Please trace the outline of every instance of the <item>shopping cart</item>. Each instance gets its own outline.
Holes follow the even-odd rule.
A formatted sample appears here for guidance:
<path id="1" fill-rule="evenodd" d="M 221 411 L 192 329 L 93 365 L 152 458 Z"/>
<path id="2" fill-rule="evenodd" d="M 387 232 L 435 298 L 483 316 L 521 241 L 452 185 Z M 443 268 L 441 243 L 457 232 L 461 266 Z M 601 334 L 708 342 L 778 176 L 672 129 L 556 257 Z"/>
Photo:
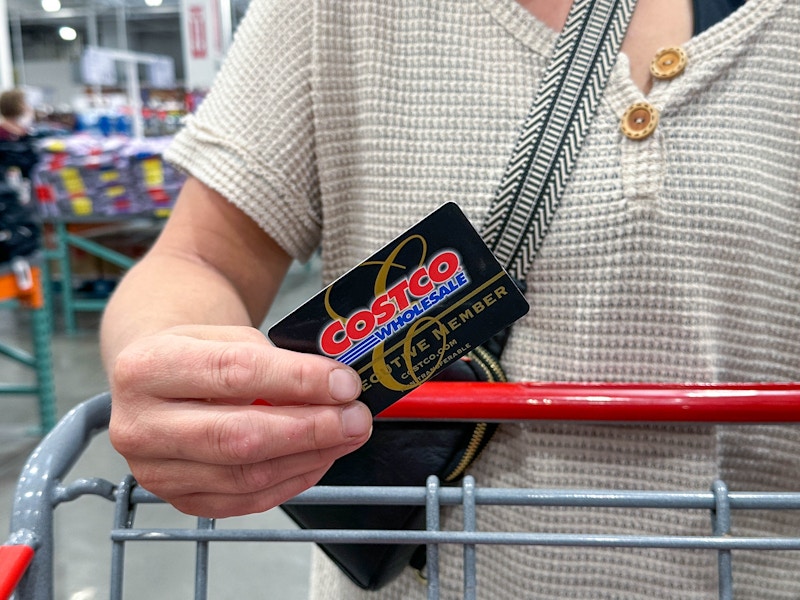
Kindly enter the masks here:
<path id="1" fill-rule="evenodd" d="M 464 598 L 477 598 L 476 549 L 478 545 L 524 544 L 528 545 L 697 549 L 716 551 L 720 599 L 733 599 L 733 551 L 745 549 L 771 551 L 800 550 L 800 530 L 795 537 L 740 537 L 729 535 L 735 510 L 800 510 L 800 493 L 729 492 L 723 481 L 712 482 L 708 492 L 591 490 L 497 489 L 480 487 L 468 476 L 459 487 L 442 487 L 433 476 L 424 487 L 315 487 L 291 500 L 298 503 L 383 504 L 414 504 L 426 506 L 427 524 L 424 531 L 257 529 L 217 529 L 213 520 L 200 518 L 193 528 L 136 528 L 134 521 L 136 506 L 161 502 L 127 475 L 118 485 L 100 477 L 63 481 L 92 438 L 108 426 L 111 399 L 106 393 L 86 401 L 67 414 L 34 451 L 19 477 L 8 542 L 0 548 L 0 599 L 5 600 L 15 589 L 18 600 L 40 600 L 53 598 L 54 508 L 91 494 L 113 502 L 110 598 L 122 598 L 126 543 L 179 541 L 195 543 L 194 599 L 202 599 L 208 596 L 209 543 L 216 542 L 305 542 L 426 544 L 428 598 L 439 598 L 439 544 L 453 544 L 463 547 Z M 800 423 L 800 383 L 711 385 L 577 384 L 483 384 L 431 382 L 386 410 L 382 417 L 394 419 L 444 419 L 490 421 L 539 420 L 609 422 L 635 422 Z M 568 534 L 529 532 L 479 531 L 475 517 L 481 506 L 504 505 L 637 508 L 707 510 L 710 516 L 709 535 L 683 536 Z M 439 518 L 441 506 L 460 505 L 464 528 L 456 531 L 440 529 Z"/>

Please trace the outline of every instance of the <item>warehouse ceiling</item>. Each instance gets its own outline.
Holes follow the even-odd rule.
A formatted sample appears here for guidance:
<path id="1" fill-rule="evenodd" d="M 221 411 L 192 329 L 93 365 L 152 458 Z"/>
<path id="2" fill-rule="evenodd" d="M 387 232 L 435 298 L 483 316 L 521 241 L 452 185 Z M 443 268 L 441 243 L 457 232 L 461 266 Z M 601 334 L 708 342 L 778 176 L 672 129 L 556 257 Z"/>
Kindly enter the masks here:
<path id="1" fill-rule="evenodd" d="M 42 7 L 41 0 L 6 0 L 8 5 L 8 14 L 12 25 L 17 22 L 24 26 L 53 24 L 74 26 L 93 17 L 97 19 L 116 18 L 123 13 L 126 19 L 134 20 L 156 18 L 178 14 L 180 0 L 163 0 L 160 7 L 148 7 L 143 0 L 60 0 L 61 9 L 56 12 L 47 12 Z M 124 11 L 119 10 L 124 7 Z"/>
<path id="2" fill-rule="evenodd" d="M 47 12 L 42 8 L 43 0 L 7 0 L 13 60 L 19 81 L 39 85 L 43 85 L 37 82 L 31 83 L 34 78 L 28 65 L 66 59 L 74 65 L 86 46 L 93 43 L 103 47 L 122 48 L 136 52 L 146 52 L 169 56 L 175 61 L 176 75 L 179 81 L 184 75 L 179 21 L 181 0 L 161 0 L 160 6 L 148 6 L 146 0 L 60 0 L 60 9 L 55 12 Z M 231 12 L 230 26 L 235 30 L 251 0 L 215 0 L 222 11 L 229 7 Z M 76 37 L 75 41 L 66 41 L 59 36 L 62 26 L 71 29 Z M 121 47 L 119 41 L 120 31 L 127 39 Z M 54 0 L 45 0 L 45 4 Z"/>
<path id="3" fill-rule="evenodd" d="M 58 12 L 47 12 L 42 8 L 40 0 L 7 0 L 9 15 L 14 19 L 17 15 L 24 22 L 29 22 L 45 20 L 84 18 L 94 13 L 100 15 L 117 12 L 119 8 L 124 8 L 127 16 L 134 18 L 145 18 L 149 15 L 156 16 L 177 12 L 181 0 L 161 0 L 161 5 L 156 7 L 148 6 L 144 0 L 60 0 L 61 8 Z M 229 2 L 233 11 L 239 13 L 243 11 L 249 0 L 221 0 L 221 5 Z"/>

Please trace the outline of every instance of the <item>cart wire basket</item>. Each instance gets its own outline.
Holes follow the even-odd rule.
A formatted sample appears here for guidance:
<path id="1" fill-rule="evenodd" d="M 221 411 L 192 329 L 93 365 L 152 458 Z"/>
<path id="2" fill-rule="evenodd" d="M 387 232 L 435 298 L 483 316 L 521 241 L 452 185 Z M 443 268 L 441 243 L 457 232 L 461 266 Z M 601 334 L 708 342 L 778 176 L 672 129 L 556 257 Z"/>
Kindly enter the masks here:
<path id="1" fill-rule="evenodd" d="M 82 478 L 68 483 L 64 480 L 94 436 L 107 428 L 110 415 L 110 394 L 102 394 L 85 401 L 69 412 L 32 452 L 18 479 L 8 539 L 0 549 L 0 600 L 48 600 L 54 597 L 54 513 L 58 505 L 95 495 L 113 502 L 110 599 L 122 599 L 126 544 L 173 541 L 195 544 L 194 599 L 201 600 L 208 597 L 209 545 L 213 542 L 294 542 L 427 545 L 426 585 L 429 600 L 439 599 L 439 545 L 448 544 L 463 547 L 463 587 L 465 600 L 479 597 L 476 563 L 478 545 L 522 545 L 625 548 L 700 549 L 717 553 L 719 599 L 732 600 L 735 550 L 783 551 L 800 549 L 800 530 L 792 537 L 739 537 L 729 534 L 736 510 L 800 510 L 800 492 L 729 491 L 724 481 L 709 482 L 708 492 L 553 489 L 506 489 L 481 487 L 468 475 L 458 487 L 441 486 L 435 476 L 421 487 L 351 487 L 315 486 L 289 502 L 310 504 L 417 505 L 426 506 L 426 530 L 245 529 L 217 529 L 214 520 L 199 518 L 194 528 L 136 528 L 135 515 L 137 505 L 162 503 L 128 476 L 117 484 L 101 478 Z M 429 382 L 387 409 L 379 418 L 404 420 L 531 421 L 734 423 L 800 423 L 800 383 L 678 385 L 658 384 L 624 384 L 458 383 Z M 708 510 L 710 527 L 707 535 L 678 536 L 484 531 L 476 527 L 480 507 L 494 505 L 597 507 Z M 459 531 L 439 528 L 442 506 L 460 506 L 463 526 Z"/>

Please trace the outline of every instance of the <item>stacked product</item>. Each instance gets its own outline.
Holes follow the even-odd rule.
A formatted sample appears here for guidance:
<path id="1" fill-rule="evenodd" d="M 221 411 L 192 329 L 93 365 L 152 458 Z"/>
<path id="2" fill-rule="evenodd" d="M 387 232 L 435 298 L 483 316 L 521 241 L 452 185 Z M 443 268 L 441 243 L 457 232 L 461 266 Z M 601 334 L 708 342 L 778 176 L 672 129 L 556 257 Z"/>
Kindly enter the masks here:
<path id="1" fill-rule="evenodd" d="M 183 181 L 182 176 L 164 164 L 160 154 L 170 139 L 158 138 L 135 140 L 123 136 L 99 137 L 86 134 L 79 134 L 64 138 L 45 139 L 42 145 L 42 159 L 35 177 L 36 193 L 43 216 L 56 218 L 141 215 L 150 214 L 164 215 L 168 212 Z"/>
<path id="2" fill-rule="evenodd" d="M 133 140 L 123 148 L 123 154 L 126 158 L 129 171 L 131 184 L 135 196 L 147 207 L 147 211 L 152 212 L 157 216 L 167 216 L 185 179 L 184 175 L 163 160 L 162 155 L 172 137 L 158 137 Z"/>

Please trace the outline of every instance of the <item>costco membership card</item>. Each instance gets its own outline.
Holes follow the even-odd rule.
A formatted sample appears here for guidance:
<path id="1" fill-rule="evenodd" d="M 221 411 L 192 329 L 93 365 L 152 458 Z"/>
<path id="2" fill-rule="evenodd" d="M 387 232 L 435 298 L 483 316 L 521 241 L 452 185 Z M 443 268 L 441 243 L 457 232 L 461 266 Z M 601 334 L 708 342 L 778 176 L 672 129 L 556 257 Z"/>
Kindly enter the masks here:
<path id="1" fill-rule="evenodd" d="M 527 313 L 529 306 L 523 295 L 455 203 L 447 203 L 320 292 L 269 330 L 268 336 L 278 347 L 329 356 L 354 368 L 361 376 L 363 393 L 360 399 L 376 414 Z"/>

